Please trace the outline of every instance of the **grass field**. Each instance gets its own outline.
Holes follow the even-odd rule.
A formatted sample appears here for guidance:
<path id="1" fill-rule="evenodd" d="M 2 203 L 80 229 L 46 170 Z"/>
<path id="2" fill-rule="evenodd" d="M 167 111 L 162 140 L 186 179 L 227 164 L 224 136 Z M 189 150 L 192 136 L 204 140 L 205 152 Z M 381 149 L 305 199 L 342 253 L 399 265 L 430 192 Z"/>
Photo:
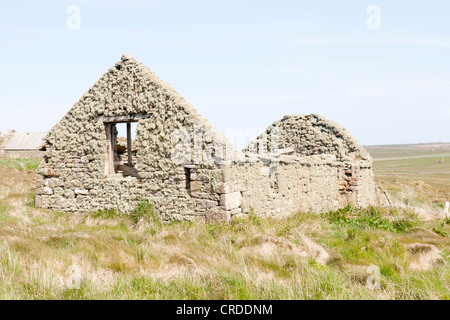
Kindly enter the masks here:
<path id="1" fill-rule="evenodd" d="M 396 199 L 407 203 L 411 202 L 416 203 L 427 203 L 442 207 L 446 201 L 450 201 L 450 143 L 439 143 L 434 144 L 399 145 L 385 146 L 372 146 L 366 147 L 374 159 L 374 167 L 375 179 L 378 185 L 384 189 L 388 190 Z"/>
<path id="2" fill-rule="evenodd" d="M 0 299 L 450 299 L 450 267 L 447 262 L 450 256 L 450 221 L 443 219 L 432 221 L 420 221 L 414 211 L 408 208 L 372 208 L 360 210 L 349 207 L 333 212 L 314 213 L 310 212 L 299 213 L 289 217 L 262 219 L 252 215 L 246 218 L 235 219 L 229 224 L 214 224 L 179 222 L 161 223 L 153 212 L 151 204 L 142 203 L 131 216 L 109 211 L 75 215 L 34 208 L 34 182 L 36 161 L 15 160 L 0 162 Z M 441 252 L 442 262 L 426 272 L 412 268 L 410 251 L 406 247 L 414 243 L 434 244 Z M 367 286 L 374 278 L 373 265 L 379 268 L 379 287 L 374 289 Z"/>

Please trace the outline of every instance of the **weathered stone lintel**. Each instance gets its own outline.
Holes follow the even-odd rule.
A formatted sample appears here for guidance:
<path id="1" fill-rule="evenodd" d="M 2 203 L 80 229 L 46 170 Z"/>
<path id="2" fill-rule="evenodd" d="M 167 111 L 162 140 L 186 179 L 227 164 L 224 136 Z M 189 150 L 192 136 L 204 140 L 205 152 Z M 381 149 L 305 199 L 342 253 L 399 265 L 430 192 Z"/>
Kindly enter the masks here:
<path id="1" fill-rule="evenodd" d="M 151 117 L 152 115 L 150 110 L 149 114 L 145 113 L 146 114 L 133 114 L 117 116 L 100 116 L 97 121 L 105 123 L 111 123 L 132 122 L 136 122 L 143 119 L 147 119 Z"/>

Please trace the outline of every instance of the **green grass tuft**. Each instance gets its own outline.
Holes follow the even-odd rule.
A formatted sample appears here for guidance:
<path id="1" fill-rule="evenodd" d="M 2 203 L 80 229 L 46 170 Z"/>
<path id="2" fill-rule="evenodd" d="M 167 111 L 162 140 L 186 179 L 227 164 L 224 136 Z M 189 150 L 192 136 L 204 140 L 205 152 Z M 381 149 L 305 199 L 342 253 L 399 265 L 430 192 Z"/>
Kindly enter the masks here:
<path id="1" fill-rule="evenodd" d="M 4 165 L 10 168 L 11 168 L 15 169 L 19 171 L 32 170 L 36 170 L 41 162 L 43 160 L 39 158 L 36 159 L 14 159 L 0 160 L 0 165 Z"/>
<path id="2" fill-rule="evenodd" d="M 372 206 L 366 209 L 359 210 L 349 205 L 341 209 L 323 214 L 332 224 L 342 225 L 364 229 L 380 229 L 392 232 L 401 233 L 408 232 L 413 225 L 413 220 L 408 216 L 398 217 L 398 213 L 393 208 L 390 213 L 394 216 L 392 220 L 388 219 L 382 214 L 381 209 Z"/>

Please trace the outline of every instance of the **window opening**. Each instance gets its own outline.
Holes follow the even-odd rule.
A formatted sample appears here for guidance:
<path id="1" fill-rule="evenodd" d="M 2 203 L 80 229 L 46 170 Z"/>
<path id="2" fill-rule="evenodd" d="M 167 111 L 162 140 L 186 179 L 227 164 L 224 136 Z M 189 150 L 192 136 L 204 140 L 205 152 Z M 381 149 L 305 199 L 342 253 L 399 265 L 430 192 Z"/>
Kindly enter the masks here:
<path id="1" fill-rule="evenodd" d="M 131 176 L 136 177 L 138 176 L 138 172 L 136 168 L 137 162 L 137 152 L 135 144 L 137 122 L 117 122 L 113 123 L 105 123 L 105 127 L 107 136 L 107 157 L 106 174 L 121 174 L 125 177 Z"/>

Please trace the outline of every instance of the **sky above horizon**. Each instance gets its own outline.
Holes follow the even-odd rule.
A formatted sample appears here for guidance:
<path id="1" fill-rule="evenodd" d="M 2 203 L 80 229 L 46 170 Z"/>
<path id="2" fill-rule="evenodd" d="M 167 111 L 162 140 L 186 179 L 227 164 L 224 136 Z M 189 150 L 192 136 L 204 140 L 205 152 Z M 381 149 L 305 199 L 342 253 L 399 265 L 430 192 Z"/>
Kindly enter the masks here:
<path id="1" fill-rule="evenodd" d="M 343 126 L 364 145 L 436 142 L 450 142 L 450 1 L 378 0 L 304 1 L 226 0 L 185 0 L 117 1 L 113 0 L 45 1 L 3 1 L 0 13 L 0 37 L 3 49 L 0 53 L 1 76 L 0 81 L 0 131 L 11 129 L 23 132 L 41 132 L 50 130 L 82 95 L 125 53 L 129 53 L 169 83 L 205 117 L 224 134 L 241 129 L 258 134 L 273 122 L 289 114 L 319 114 Z M 231 140 L 239 148 L 244 142 Z M 369 10 L 375 6 L 381 11 Z"/>

